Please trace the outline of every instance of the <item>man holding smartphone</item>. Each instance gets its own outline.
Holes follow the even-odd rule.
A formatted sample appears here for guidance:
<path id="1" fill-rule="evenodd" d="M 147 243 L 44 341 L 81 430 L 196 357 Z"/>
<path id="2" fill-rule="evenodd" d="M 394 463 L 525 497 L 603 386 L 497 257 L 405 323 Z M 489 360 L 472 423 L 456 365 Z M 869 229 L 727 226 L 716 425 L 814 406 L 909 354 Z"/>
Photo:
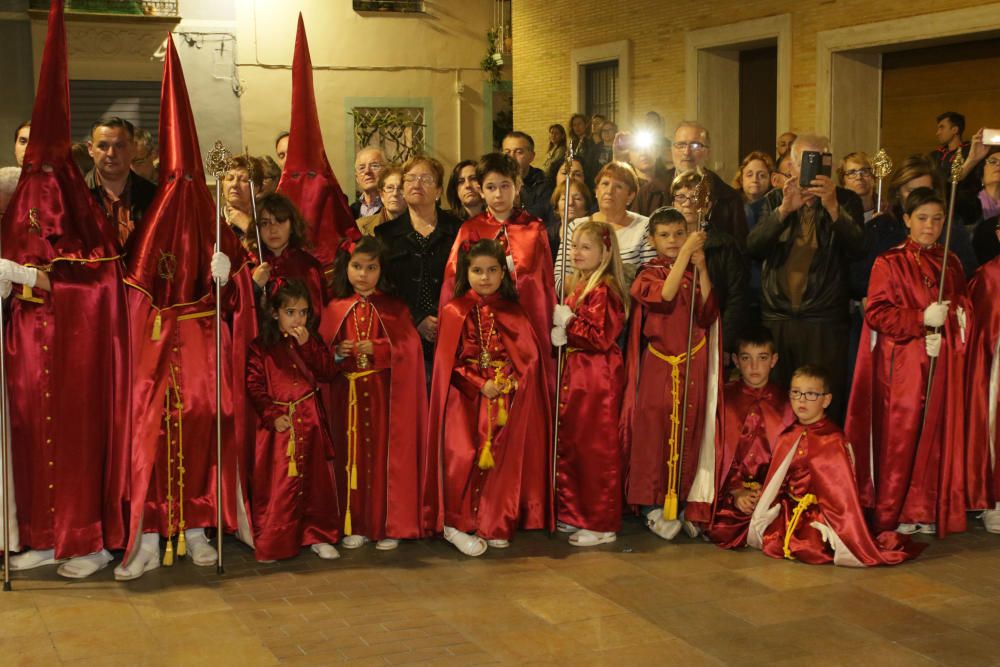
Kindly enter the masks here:
<path id="1" fill-rule="evenodd" d="M 848 305 L 847 262 L 863 253 L 863 208 L 860 198 L 853 192 L 836 186 L 831 177 L 832 158 L 829 153 L 829 141 L 824 137 L 804 134 L 798 136 L 791 148 L 790 176 L 780 190 L 773 190 L 766 196 L 759 220 L 747 238 L 747 250 L 752 257 L 762 262 L 761 311 L 762 322 L 773 334 L 779 356 L 775 379 L 787 386 L 795 368 L 805 364 L 820 364 L 832 374 L 834 401 L 828 414 L 839 422 L 843 415 L 843 401 L 847 386 Z"/>

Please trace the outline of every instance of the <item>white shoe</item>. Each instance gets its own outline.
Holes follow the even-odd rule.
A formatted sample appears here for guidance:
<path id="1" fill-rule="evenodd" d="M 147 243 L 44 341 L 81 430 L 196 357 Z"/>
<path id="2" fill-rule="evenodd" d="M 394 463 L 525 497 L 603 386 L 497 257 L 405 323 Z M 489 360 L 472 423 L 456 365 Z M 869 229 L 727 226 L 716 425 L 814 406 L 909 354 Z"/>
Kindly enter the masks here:
<path id="1" fill-rule="evenodd" d="M 444 538 L 458 548 L 459 551 L 468 556 L 477 557 L 485 553 L 488 547 L 487 542 L 480 537 L 472 535 L 459 531 L 453 527 L 445 526 L 443 532 Z"/>
<path id="2" fill-rule="evenodd" d="M 567 523 L 561 521 L 557 521 L 556 527 L 558 532 L 567 533 L 574 533 L 580 529 Z"/>
<path id="3" fill-rule="evenodd" d="M 697 538 L 701 534 L 701 530 L 693 523 L 687 520 L 682 520 L 682 527 L 685 533 L 692 539 Z"/>
<path id="4" fill-rule="evenodd" d="M 682 521 L 678 520 L 666 520 L 661 517 L 655 520 L 648 521 L 647 525 L 653 533 L 662 538 L 669 541 L 674 539 L 678 535 L 682 528 Z"/>
<path id="5" fill-rule="evenodd" d="M 161 564 L 159 550 L 159 535 L 155 533 L 149 533 L 142 536 L 142 541 L 132 562 L 127 565 L 123 562 L 113 570 L 116 581 L 129 581 L 137 579 L 147 572 L 159 568 Z"/>
<path id="6" fill-rule="evenodd" d="M 510 545 L 510 541 L 503 539 L 492 539 L 487 541 L 488 546 L 493 548 L 502 549 L 508 548 Z"/>
<path id="7" fill-rule="evenodd" d="M 340 542 L 343 547 L 349 549 L 356 549 L 361 547 L 370 541 L 365 536 L 359 535 L 349 535 L 343 537 Z"/>
<path id="8" fill-rule="evenodd" d="M 328 543 L 317 543 L 310 546 L 311 550 L 318 555 L 321 559 L 330 560 L 338 559 L 341 556 L 334 546 Z"/>
<path id="9" fill-rule="evenodd" d="M 391 538 L 385 538 L 377 541 L 375 548 L 378 550 L 385 551 L 395 550 L 399 545 L 399 540 Z"/>
<path id="10" fill-rule="evenodd" d="M 218 554 L 216 548 L 208 541 L 203 528 L 185 529 L 185 538 L 188 552 L 194 564 L 203 567 L 215 565 L 218 559 Z"/>
<path id="11" fill-rule="evenodd" d="M 10 556 L 10 567 L 11 571 L 22 571 L 44 566 L 58 564 L 65 561 L 54 558 L 54 549 L 46 550 L 31 550 L 18 554 Z"/>
<path id="12" fill-rule="evenodd" d="M 580 529 L 569 538 L 569 543 L 574 546 L 582 547 L 586 547 L 609 543 L 616 541 L 616 533 L 612 532 L 597 532 L 584 529 Z"/>
<path id="13" fill-rule="evenodd" d="M 113 559 L 111 554 L 107 550 L 102 550 L 84 556 L 73 558 L 59 566 L 56 573 L 64 577 L 74 579 L 84 579 L 105 568 Z"/>
<path id="14" fill-rule="evenodd" d="M 981 516 L 986 530 L 991 533 L 1000 533 L 1000 509 L 985 510 Z"/>
<path id="15" fill-rule="evenodd" d="M 920 525 L 911 523 L 900 523 L 897 528 L 895 532 L 906 535 L 910 535 L 916 533 L 920 530 Z"/>
<path id="16" fill-rule="evenodd" d="M 936 534 L 936 523 L 932 523 L 928 524 L 918 524 L 918 532 L 922 534 Z"/>

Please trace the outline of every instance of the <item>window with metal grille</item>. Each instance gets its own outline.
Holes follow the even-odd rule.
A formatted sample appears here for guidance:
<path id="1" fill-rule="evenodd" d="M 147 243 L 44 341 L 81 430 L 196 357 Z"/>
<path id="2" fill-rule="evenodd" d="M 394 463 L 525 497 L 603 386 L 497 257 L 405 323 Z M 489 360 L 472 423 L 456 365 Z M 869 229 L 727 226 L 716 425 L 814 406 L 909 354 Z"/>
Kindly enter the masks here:
<path id="1" fill-rule="evenodd" d="M 354 120 L 355 153 L 367 146 L 375 146 L 381 148 L 388 161 L 398 164 L 405 162 L 409 157 L 423 152 L 425 145 L 425 110 L 420 107 L 354 107 L 351 113 Z"/>
<path id="2" fill-rule="evenodd" d="M 161 16 L 174 17 L 178 16 L 178 0 L 67 0 L 65 7 L 67 11 L 150 16 Z M 50 0 L 30 0 L 29 8 L 49 10 Z"/>
<path id="3" fill-rule="evenodd" d="M 618 75 L 619 65 L 617 60 L 601 62 L 584 65 L 586 88 L 585 96 L 586 104 L 585 113 L 589 116 L 599 114 L 615 123 L 618 110 Z"/>
<path id="4" fill-rule="evenodd" d="M 408 13 L 424 13 L 424 4 L 423 0 L 353 0 L 353 7 L 355 11 L 362 12 L 385 12 Z"/>
<path id="5" fill-rule="evenodd" d="M 161 85 L 160 81 L 116 81 L 94 80 L 70 80 L 71 129 L 74 141 L 85 141 L 90 138 L 91 126 L 95 121 L 112 116 L 118 116 L 133 123 L 138 128 L 149 130 L 155 143 L 158 139 L 158 126 Z"/>

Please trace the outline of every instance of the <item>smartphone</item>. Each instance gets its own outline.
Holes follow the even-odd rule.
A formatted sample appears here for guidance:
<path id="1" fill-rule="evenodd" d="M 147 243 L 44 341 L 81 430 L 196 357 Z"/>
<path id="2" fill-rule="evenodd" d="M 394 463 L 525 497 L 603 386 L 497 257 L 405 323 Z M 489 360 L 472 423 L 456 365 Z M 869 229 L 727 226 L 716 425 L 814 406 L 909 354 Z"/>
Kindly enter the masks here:
<path id="1" fill-rule="evenodd" d="M 800 181 L 799 184 L 801 188 L 808 188 L 813 180 L 819 175 L 824 175 L 828 177 L 832 176 L 832 169 L 833 157 L 831 153 L 815 151 L 803 151 L 801 159 Z"/>
<path id="2" fill-rule="evenodd" d="M 1000 145 L 1000 129 L 983 128 L 983 145 L 991 145 L 995 146 Z"/>

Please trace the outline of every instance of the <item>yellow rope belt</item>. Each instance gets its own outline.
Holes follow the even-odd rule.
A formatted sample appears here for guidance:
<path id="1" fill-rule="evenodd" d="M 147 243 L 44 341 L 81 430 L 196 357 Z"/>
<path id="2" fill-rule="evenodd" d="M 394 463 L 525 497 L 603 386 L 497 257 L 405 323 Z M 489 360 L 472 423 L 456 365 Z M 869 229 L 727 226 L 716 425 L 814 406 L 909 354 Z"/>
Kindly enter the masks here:
<path id="1" fill-rule="evenodd" d="M 783 551 L 785 559 L 796 560 L 791 554 L 790 545 L 791 538 L 805 510 L 811 505 L 817 502 L 817 498 L 814 494 L 810 493 L 805 494 L 802 498 L 797 498 L 792 493 L 787 494 L 797 503 L 787 524 L 783 545 Z"/>
<path id="2" fill-rule="evenodd" d="M 680 415 L 681 405 L 680 367 L 687 359 L 687 352 L 679 355 L 668 355 L 656 349 L 650 342 L 647 348 L 654 356 L 671 365 L 672 407 L 670 419 L 670 433 L 668 441 L 667 474 L 667 489 L 664 502 L 663 517 L 667 520 L 676 520 L 678 515 L 678 490 L 680 471 L 678 467 L 679 455 Z M 705 346 L 706 339 L 702 338 L 691 350 L 692 357 Z"/>
<path id="3" fill-rule="evenodd" d="M 348 485 L 344 526 L 344 535 L 352 535 L 352 527 L 350 503 L 352 491 L 358 489 L 357 476 L 358 440 L 357 429 L 358 413 L 357 380 L 380 372 L 380 368 L 363 371 L 344 373 L 349 383 L 348 426 L 347 438 L 348 460 L 346 466 Z"/>
<path id="4" fill-rule="evenodd" d="M 296 447 L 296 437 L 294 423 L 294 419 L 295 409 L 297 405 L 311 398 L 317 393 L 315 389 L 298 399 L 288 402 L 276 401 L 272 401 L 274 404 L 288 408 L 288 415 L 290 423 L 288 444 L 287 449 L 288 462 L 287 477 L 295 477 L 299 475 L 295 461 Z"/>
<path id="5" fill-rule="evenodd" d="M 216 311 L 213 308 L 212 310 L 190 313 L 177 316 L 176 321 L 184 321 L 214 316 Z M 151 336 L 151 340 L 156 341 L 160 340 L 161 336 L 162 322 L 162 311 L 158 311 L 154 319 Z"/>
<path id="6" fill-rule="evenodd" d="M 496 405 L 496 415 L 495 422 L 498 427 L 502 427 L 506 425 L 508 417 L 507 404 L 507 395 L 514 390 L 514 380 L 503 372 L 503 368 L 507 366 L 507 361 L 493 361 L 488 365 L 494 369 L 493 381 L 501 393 L 496 399 L 489 399 L 487 410 L 488 425 L 486 438 L 481 447 L 477 465 L 482 470 L 492 469 L 495 465 L 495 460 L 492 454 L 494 416 L 493 415 L 494 405 Z M 466 362 L 472 364 L 479 364 L 478 360 L 467 359 Z"/>
<path id="7" fill-rule="evenodd" d="M 176 410 L 177 450 L 178 519 L 176 556 L 181 557 L 186 555 L 184 507 L 183 503 L 184 491 L 183 416 L 184 407 L 177 380 L 175 366 L 170 363 L 171 384 L 166 388 L 164 415 L 166 436 L 167 480 L 167 542 L 163 559 L 163 566 L 172 566 L 174 562 L 173 533 L 173 469 L 171 455 L 173 440 L 171 407 Z M 174 402 L 171 404 L 171 389 L 174 394 Z"/>

